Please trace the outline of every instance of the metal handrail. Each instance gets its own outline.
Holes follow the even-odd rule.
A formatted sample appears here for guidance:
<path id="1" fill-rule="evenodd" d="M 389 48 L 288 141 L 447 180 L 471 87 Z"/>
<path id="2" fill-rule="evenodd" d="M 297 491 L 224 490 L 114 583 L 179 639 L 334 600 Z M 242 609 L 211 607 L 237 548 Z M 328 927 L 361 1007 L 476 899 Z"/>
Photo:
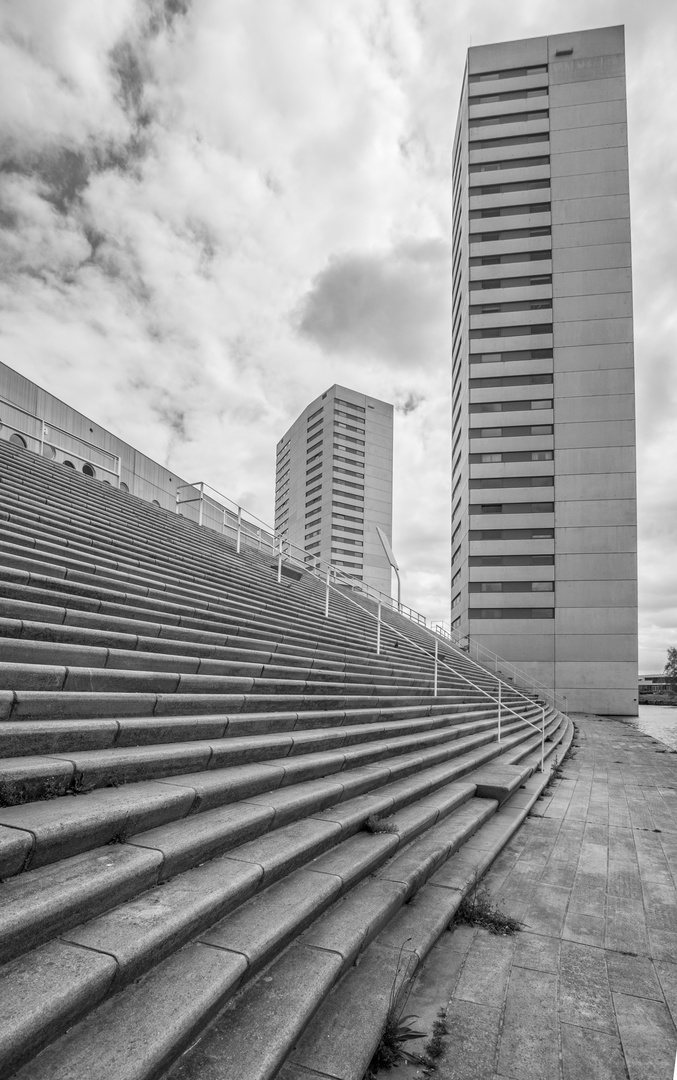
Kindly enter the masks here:
<path id="1" fill-rule="evenodd" d="M 502 709 L 506 709 L 521 721 L 528 724 L 541 733 L 541 772 L 544 772 L 545 712 L 545 707 L 541 705 L 541 726 L 534 723 L 526 717 L 502 702 L 501 686 L 504 686 L 511 691 L 518 694 L 531 704 L 536 704 L 516 688 L 500 680 L 497 675 L 486 672 L 490 677 L 495 679 L 498 687 L 498 697 L 494 697 L 489 691 L 475 683 L 460 672 L 439 659 L 437 642 L 435 642 L 434 696 L 437 696 L 437 667 L 439 663 L 455 676 L 460 678 L 474 689 L 484 694 L 498 706 L 498 734 L 497 741 L 501 743 L 501 719 Z M 364 613 L 378 620 L 377 631 L 377 656 L 380 652 L 381 604 L 376 615 L 364 608 L 351 598 L 339 593 L 343 598 L 359 608 Z M 388 624 L 389 629 L 397 634 L 416 648 L 428 655 L 424 647 L 397 628 Z M 330 589 L 339 592 L 337 586 L 331 586 L 329 570 L 326 581 L 326 592 L 325 615 L 328 615 L 328 598 Z"/>
<path id="2" fill-rule="evenodd" d="M 555 691 L 474 641 L 473 646 L 490 657 L 494 667 L 493 673 L 485 666 L 472 658 L 468 649 L 463 648 L 440 624 L 429 624 L 425 616 L 407 605 L 393 601 L 391 596 L 345 573 L 338 567 L 322 562 L 318 557 L 291 543 L 287 538 L 278 536 L 272 527 L 216 489 L 202 481 L 178 486 L 176 494 L 176 512 L 184 504 L 198 502 L 198 525 L 205 525 L 204 505 L 206 501 L 221 512 L 220 524 L 222 534 L 233 532 L 237 553 L 241 551 L 243 534 L 255 540 L 259 551 L 263 546 L 271 551 L 271 555 L 278 558 L 278 581 L 281 581 L 282 559 L 286 558 L 311 574 L 317 573 L 321 580 L 323 571 L 346 588 L 362 593 L 381 608 L 395 611 L 425 630 L 435 641 L 439 638 L 475 666 L 498 680 L 497 671 L 508 667 L 521 682 L 533 686 L 532 693 L 537 694 L 536 684 L 542 687 L 543 696 L 552 697 L 552 707 L 559 708 L 557 701 L 562 699 Z M 187 489 L 196 493 L 190 498 L 182 497 L 180 493 Z M 529 700 L 514 684 L 512 690 Z M 395 628 L 390 627 L 407 640 L 412 640 Z"/>
<path id="3" fill-rule="evenodd" d="M 25 435 L 30 439 L 39 444 L 39 453 L 43 456 L 45 443 L 55 449 L 86 461 L 93 460 L 97 467 L 116 477 L 119 483 L 121 472 L 121 457 L 99 446 L 80 436 L 59 427 L 47 421 L 42 417 L 25 409 L 4 397 L 0 396 L 0 406 L 7 407 L 22 415 L 33 420 L 38 427 L 38 433 L 34 433 L 25 426 L 20 426 L 3 418 L 3 425 L 20 434 Z M 85 448 L 89 457 L 86 457 L 71 446 L 63 445 L 53 438 L 53 433 L 63 436 Z"/>

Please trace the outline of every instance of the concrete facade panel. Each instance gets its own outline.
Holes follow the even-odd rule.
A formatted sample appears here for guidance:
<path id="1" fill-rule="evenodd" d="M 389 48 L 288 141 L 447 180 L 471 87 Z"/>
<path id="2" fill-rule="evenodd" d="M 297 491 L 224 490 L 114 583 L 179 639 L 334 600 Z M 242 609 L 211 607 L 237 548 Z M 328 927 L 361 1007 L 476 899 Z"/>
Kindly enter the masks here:
<path id="1" fill-rule="evenodd" d="M 551 65 L 563 64 L 567 65 L 588 62 L 597 63 L 608 57 L 624 56 L 624 29 L 623 24 L 586 30 L 552 35 L 547 37 L 548 53 L 548 60 Z M 557 56 L 558 51 L 573 49 L 573 58 L 563 60 Z"/>
<path id="2" fill-rule="evenodd" d="M 597 689 L 612 687 L 628 690 L 632 688 L 637 694 L 637 679 L 633 677 L 633 666 L 631 662 L 609 661 L 604 666 L 604 682 L 600 681 L 601 672 L 598 664 L 578 662 L 574 663 L 562 662 L 558 659 L 556 666 L 557 681 L 559 685 L 566 685 L 579 687 L 583 689 L 588 687 Z"/>
<path id="3" fill-rule="evenodd" d="M 557 365 L 559 373 L 572 373 L 581 371 L 606 370 L 618 368 L 634 372 L 632 340 L 624 343 L 598 344 L 584 346 L 558 347 L 557 356 Z"/>
<path id="4" fill-rule="evenodd" d="M 558 553 L 556 559 L 556 571 L 558 584 L 570 580 L 608 581 L 612 583 L 616 580 L 621 581 L 636 580 L 636 554 L 632 551 L 600 554 L 566 554 Z"/>
<path id="5" fill-rule="evenodd" d="M 581 247 L 600 244 L 628 243 L 629 239 L 629 221 L 626 216 L 614 219 L 553 225 L 553 243 L 557 249 L 571 247 Z M 555 269 L 559 268 L 555 258 Z"/>
<path id="6" fill-rule="evenodd" d="M 592 500 L 564 502 L 557 501 L 555 520 L 558 530 L 566 530 L 583 526 L 594 526 L 600 529 L 600 534 L 605 527 L 632 526 L 636 518 L 636 506 L 635 499 L 631 497 L 626 499 Z"/>
<path id="7" fill-rule="evenodd" d="M 593 125 L 586 127 L 577 127 L 551 132 L 552 155 L 566 153 L 604 150 L 627 146 L 627 125 L 624 121 L 620 123 Z"/>
<path id="8" fill-rule="evenodd" d="M 591 297 L 609 293 L 630 293 L 632 289 L 632 281 L 631 270 L 629 266 L 608 269 L 580 270 L 568 272 L 562 272 L 559 267 L 553 283 L 553 293 L 556 298 L 575 297 Z"/>
<path id="9" fill-rule="evenodd" d="M 567 152 L 560 146 L 551 153 L 550 173 L 554 187 L 556 177 L 572 175 L 582 176 L 593 173 L 615 172 L 627 169 L 627 146 L 623 144 L 613 148 L 599 149 L 585 149 L 581 148 L 573 149 Z"/>
<path id="10" fill-rule="evenodd" d="M 636 580 L 618 581 L 581 580 L 561 582 L 558 578 L 557 585 L 557 605 L 559 610 L 570 608 L 616 608 L 621 607 L 636 608 L 637 604 Z"/>
<path id="11" fill-rule="evenodd" d="M 624 55 L 622 54 L 563 61 L 551 62 L 549 66 L 549 83 L 552 90 L 558 84 L 574 83 L 579 82 L 585 83 L 593 80 L 625 76 L 625 66 Z"/>
<path id="12" fill-rule="evenodd" d="M 579 473 L 567 475 L 557 474 L 557 497 L 558 503 L 579 502 L 586 500 L 595 500 L 606 499 L 610 500 L 630 498 L 634 497 L 635 482 L 634 471 L 618 473 L 583 474 Z"/>
<path id="13" fill-rule="evenodd" d="M 618 344 L 631 343 L 633 339 L 633 324 L 631 318 L 618 318 L 560 323 L 555 323 L 554 332 L 555 345 L 558 349 L 562 348 L 592 345 Z"/>
<path id="14" fill-rule="evenodd" d="M 558 131 L 578 129 L 588 126 L 626 124 L 626 114 L 625 99 L 621 98 L 595 102 L 585 101 L 565 105 L 552 101 L 550 107 L 550 124 L 553 134 Z"/>
<path id="15" fill-rule="evenodd" d="M 566 696 L 570 712 L 587 712 L 599 715 L 618 716 L 624 715 L 631 716 L 638 716 L 638 697 L 637 690 L 627 689 L 618 689 L 613 686 L 606 688 L 599 689 L 587 687 L 579 690 L 575 687 L 562 686 L 558 683 L 557 692 Z"/>
<path id="16" fill-rule="evenodd" d="M 629 178 L 626 170 L 619 170 L 584 174 L 566 175 L 552 178 L 551 195 L 553 201 L 572 199 L 584 199 L 627 194 L 629 190 Z"/>
<path id="17" fill-rule="evenodd" d="M 556 386 L 557 395 L 555 399 L 556 424 L 581 423 L 587 422 L 596 423 L 609 420 L 623 420 L 634 421 L 634 394 L 610 394 L 606 396 L 599 396 L 591 394 L 566 397 L 559 394 L 559 380 Z M 586 441 L 579 445 L 587 445 L 587 434 Z"/>
<path id="18" fill-rule="evenodd" d="M 625 103 L 626 91 L 626 84 L 625 77 L 620 75 L 603 78 L 595 78 L 588 80 L 578 80 L 574 82 L 554 82 L 549 89 L 549 99 L 552 109 L 582 104 L 620 99 Z"/>
<path id="19" fill-rule="evenodd" d="M 627 194 L 612 195 L 595 197 L 589 196 L 578 198 L 573 197 L 563 198 L 553 192 L 552 205 L 552 217 L 553 225 L 557 225 L 569 223 L 597 221 L 609 219 L 629 217 L 629 198 Z"/>
<path id="20" fill-rule="evenodd" d="M 580 248 L 572 247 L 558 250 L 556 254 L 558 274 L 564 274 L 568 272 L 601 270 L 609 268 L 631 267 L 631 253 L 630 244 L 627 238 L 623 243 L 604 245 L 589 246 Z"/>
<path id="21" fill-rule="evenodd" d="M 630 291 L 616 292 L 609 292 L 593 295 L 580 295 L 572 297 L 562 296 L 557 298 L 556 315 L 558 322 L 568 322 L 594 320 L 598 321 L 632 317 L 632 295 Z M 559 275 L 555 275 L 556 281 Z"/>
<path id="22" fill-rule="evenodd" d="M 636 464 L 634 443 L 626 446 L 592 447 L 575 447 L 567 450 L 561 449 L 556 450 L 556 469 L 558 477 L 577 474 L 584 476 L 591 474 L 598 474 L 607 471 L 611 473 L 635 473 Z"/>
<path id="23" fill-rule="evenodd" d="M 557 608 L 555 622 L 557 635 L 583 633 L 631 635 L 636 632 L 637 612 L 635 607 L 616 607 L 574 606 Z"/>
<path id="24" fill-rule="evenodd" d="M 600 529 L 594 526 L 571 527 L 558 530 L 557 539 L 557 557 L 579 553 L 586 554 L 601 554 L 636 553 L 637 547 L 637 538 L 635 526 L 612 526 Z"/>
<path id="25" fill-rule="evenodd" d="M 634 635 L 610 634 L 599 635 L 578 633 L 574 635 L 561 635 L 557 642 L 557 654 L 558 662 L 582 663 L 595 664 L 600 662 L 611 661 L 626 663 L 636 649 L 636 639 Z M 569 672 L 569 682 L 572 674 Z"/>
<path id="26" fill-rule="evenodd" d="M 634 423 L 628 420 L 612 420 L 586 423 L 569 423 L 558 425 L 557 448 L 563 450 L 574 448 L 635 446 Z"/>

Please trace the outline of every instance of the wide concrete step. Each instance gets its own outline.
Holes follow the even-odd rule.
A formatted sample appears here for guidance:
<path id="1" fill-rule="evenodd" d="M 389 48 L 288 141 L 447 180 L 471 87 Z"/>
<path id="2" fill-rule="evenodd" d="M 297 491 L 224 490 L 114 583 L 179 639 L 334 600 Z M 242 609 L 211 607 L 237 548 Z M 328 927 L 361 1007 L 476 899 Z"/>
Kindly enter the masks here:
<path id="1" fill-rule="evenodd" d="M 142 973 L 149 1015 L 166 1002 L 168 975 L 176 974 L 197 949 L 212 962 L 216 949 L 232 975 L 232 960 L 240 961 L 241 982 L 247 982 L 266 964 L 289 966 L 284 958 L 274 961 L 290 940 L 295 957 L 311 952 L 320 959 L 328 940 L 341 942 L 347 958 L 331 963 L 332 979 L 307 979 L 298 983 L 297 1009 L 313 987 L 313 999 L 328 991 L 348 962 L 401 905 L 453 846 L 459 846 L 493 810 L 496 804 L 474 799 L 472 783 L 451 785 L 391 815 L 397 832 L 384 835 L 357 833 L 343 839 L 341 824 L 352 818 L 347 805 L 338 819 L 330 812 L 279 831 L 276 836 L 243 845 L 224 859 L 236 868 L 228 874 L 217 859 L 164 885 L 159 913 L 153 892 L 61 936 L 61 941 L 117 959 L 117 970 L 107 989 L 110 1001 L 49 1049 L 49 1070 L 72 1065 L 96 1031 L 112 1026 L 119 1032 L 127 1026 L 123 1017 L 134 1016 L 134 1033 L 122 1052 L 118 1033 L 117 1061 L 107 1060 L 102 1076 L 151 1075 L 149 1056 L 138 1057 L 138 983 L 128 985 Z M 184 993 L 173 1025 L 163 1027 L 163 1058 L 171 1060 L 185 1045 L 187 1030 L 194 1036 L 210 1017 L 195 1011 L 195 999 Z M 30 1051 L 53 1034 L 59 1020 L 53 1005 L 40 1026 L 32 1009 Z M 83 1016 L 104 996 L 100 969 L 90 971 L 90 996 L 80 1008 Z M 36 952 L 15 966 L 21 969 L 25 991 L 42 959 Z M 26 1000 L 22 1010 L 12 1009 L 26 1028 Z M 27 1040 L 19 1029 L 11 1041 L 16 1045 Z M 176 952 L 183 940 L 193 941 L 181 954 Z M 217 979 L 224 1001 L 223 971 Z M 132 1045 L 134 1061 L 124 1061 Z M 84 997 L 81 975 L 78 988 L 80 1000 Z M 375 872 L 379 876 L 372 882 L 364 879 Z M 230 993 L 236 987 L 228 976 Z M 399 861 L 392 856 L 401 849 Z"/>
<path id="2" fill-rule="evenodd" d="M 309 781 L 335 778 L 340 798 L 347 789 L 364 791 L 425 768 L 458 759 L 459 776 L 529 737 L 528 726 L 516 722 L 499 746 L 493 729 L 459 737 L 438 732 L 439 741 L 431 746 L 420 746 L 420 736 L 379 742 L 251 763 L 188 773 L 160 779 L 130 782 L 118 788 L 99 788 L 75 797 L 61 796 L 0 808 L 0 877 L 6 878 L 80 853 L 197 814 Z M 70 770 L 70 762 L 59 763 Z"/>
<path id="3" fill-rule="evenodd" d="M 106 749 L 78 749 L 74 746 L 42 756 L 35 753 L 0 758 L 0 805 L 11 806 L 43 798 L 75 793 L 81 794 L 97 788 L 222 768 L 345 748 L 352 754 L 360 755 L 360 747 L 378 743 L 381 752 L 386 755 L 496 729 L 496 718 L 489 709 L 477 717 L 467 713 L 402 721 L 296 730 L 277 733 L 230 735 L 224 738 L 162 743 L 154 746 L 118 746 Z M 21 739 L 23 724 L 15 724 L 14 739 Z M 0 725 L 0 748 L 2 743 L 4 725 Z"/>

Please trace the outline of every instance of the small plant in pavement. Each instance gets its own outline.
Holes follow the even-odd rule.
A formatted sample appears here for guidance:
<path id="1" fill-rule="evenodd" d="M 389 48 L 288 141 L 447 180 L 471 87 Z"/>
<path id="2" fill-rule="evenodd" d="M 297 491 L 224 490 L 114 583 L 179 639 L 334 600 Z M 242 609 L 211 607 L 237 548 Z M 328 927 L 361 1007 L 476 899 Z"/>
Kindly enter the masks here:
<path id="1" fill-rule="evenodd" d="M 395 834 L 399 832 L 397 825 L 392 821 L 380 817 L 376 814 L 372 812 L 367 818 L 364 824 L 364 828 L 369 832 L 375 834 L 384 834 L 388 833 Z"/>
<path id="2" fill-rule="evenodd" d="M 502 912 L 499 906 L 493 904 L 485 886 L 481 888 L 476 880 L 472 888 L 461 902 L 455 916 L 455 923 L 481 927 L 495 934 L 504 935 L 511 935 L 521 930 L 523 924 L 518 920 Z"/>

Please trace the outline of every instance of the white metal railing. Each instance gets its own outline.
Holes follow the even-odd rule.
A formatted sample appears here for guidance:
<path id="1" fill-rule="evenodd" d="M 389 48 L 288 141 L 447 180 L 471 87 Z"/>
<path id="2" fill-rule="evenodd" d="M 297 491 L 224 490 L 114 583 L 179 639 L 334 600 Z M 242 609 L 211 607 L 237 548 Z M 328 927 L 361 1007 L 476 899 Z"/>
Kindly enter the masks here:
<path id="1" fill-rule="evenodd" d="M 114 480 L 114 486 L 119 486 L 121 471 L 121 461 L 120 457 L 95 445 L 84 439 L 48 422 L 43 418 L 26 410 L 0 396 L 0 438 L 7 432 L 17 435 L 25 447 L 41 455 L 54 457 L 58 453 L 68 455 L 68 459 L 73 458 L 80 464 L 81 470 L 83 465 L 95 466 L 98 471 L 105 474 L 104 479 Z"/>
<path id="2" fill-rule="evenodd" d="M 545 685 L 476 642 L 470 642 L 446 630 L 442 624 L 433 624 L 417 611 L 344 572 L 341 568 L 322 562 L 319 558 L 292 544 L 287 538 L 279 537 L 269 525 L 206 483 L 201 481 L 179 486 L 176 497 L 176 509 L 179 514 L 181 506 L 197 504 L 197 523 L 231 537 L 239 554 L 244 546 L 267 552 L 277 560 L 277 581 L 281 582 L 283 561 L 289 562 L 325 581 L 325 616 L 329 616 L 331 591 L 335 590 L 355 604 L 355 599 L 346 594 L 346 590 L 359 593 L 376 604 L 377 638 L 377 653 L 380 652 L 381 630 L 384 610 L 402 615 L 430 636 L 435 646 L 435 687 L 437 683 L 437 669 L 440 639 L 456 654 L 495 679 L 498 686 L 505 686 L 533 703 L 515 684 L 521 684 L 533 695 L 545 697 L 555 709 L 566 713 L 566 700 Z M 424 651 L 419 643 L 388 622 L 389 629 Z M 492 698 L 499 706 L 499 729 L 503 701 Z M 368 609 L 359 604 L 362 610 L 371 615 Z"/>

